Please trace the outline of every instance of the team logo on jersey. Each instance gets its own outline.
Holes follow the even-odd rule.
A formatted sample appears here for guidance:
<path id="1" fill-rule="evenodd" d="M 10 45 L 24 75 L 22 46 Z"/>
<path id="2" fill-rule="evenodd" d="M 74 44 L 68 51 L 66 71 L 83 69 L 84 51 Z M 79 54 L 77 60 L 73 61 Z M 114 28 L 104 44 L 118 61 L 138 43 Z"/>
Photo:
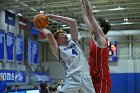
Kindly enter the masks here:
<path id="1" fill-rule="evenodd" d="M 72 44 L 66 48 L 62 49 L 65 51 L 69 50 L 67 49 L 72 49 L 72 53 L 71 51 L 72 55 L 76 55 L 77 57 L 78 54 L 76 50 L 71 48 L 74 48 L 76 44 Z"/>
<path id="2" fill-rule="evenodd" d="M 76 52 L 73 48 L 72 50 L 72 54 L 77 56 L 78 55 L 77 50 Z"/>
<path id="3" fill-rule="evenodd" d="M 71 44 L 71 45 L 63 49 L 65 51 L 71 48 L 74 48 L 76 44 Z"/>
<path id="4" fill-rule="evenodd" d="M 65 51 L 69 49 L 65 48 L 63 50 Z"/>

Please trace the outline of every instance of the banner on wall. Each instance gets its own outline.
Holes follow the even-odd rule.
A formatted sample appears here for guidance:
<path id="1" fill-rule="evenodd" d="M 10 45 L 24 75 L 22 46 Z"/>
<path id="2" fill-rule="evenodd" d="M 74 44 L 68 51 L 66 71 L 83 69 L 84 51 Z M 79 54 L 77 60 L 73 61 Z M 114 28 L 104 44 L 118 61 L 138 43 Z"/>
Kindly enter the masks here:
<path id="1" fill-rule="evenodd" d="M 17 36 L 16 41 L 16 58 L 17 62 L 21 62 L 20 63 L 22 62 L 23 54 L 23 48 L 24 50 L 23 46 L 24 47 L 23 37 L 21 36 Z"/>
<path id="2" fill-rule="evenodd" d="M 0 70 L 0 74 L 6 82 L 13 82 L 14 83 L 18 82 L 21 83 L 19 82 L 25 83 L 26 81 L 26 75 L 24 71 L 8 70 Z"/>
<path id="3" fill-rule="evenodd" d="M 15 14 L 12 13 L 8 11 L 5 11 L 5 23 L 9 24 L 10 25 L 15 26 Z"/>
<path id="4" fill-rule="evenodd" d="M 35 35 L 38 35 L 39 33 L 40 32 L 36 29 L 35 28 L 33 22 L 29 23 L 31 24 L 30 28 L 31 26 L 31 33 Z"/>
<path id="5" fill-rule="evenodd" d="M 20 16 L 19 17 L 19 28 L 25 30 L 27 29 L 27 22 L 28 20 L 27 19 Z"/>
<path id="6" fill-rule="evenodd" d="M 38 64 L 38 43 L 37 42 L 33 42 L 33 49 L 32 53 L 33 57 L 33 62 L 34 64 Z"/>
<path id="7" fill-rule="evenodd" d="M 7 61 L 14 61 L 14 34 L 9 32 L 8 31 L 7 36 L 6 48 L 7 50 Z"/>
<path id="8" fill-rule="evenodd" d="M 4 59 L 4 47 L 5 39 L 5 35 L 3 30 L 0 30 L 0 60 L 3 61 Z"/>
<path id="9" fill-rule="evenodd" d="M 33 44 L 33 40 L 29 39 L 28 40 L 28 62 L 29 64 L 32 63 L 32 57 L 33 59 L 32 55 L 33 57 L 32 53 L 33 47 L 32 48 Z"/>
<path id="10" fill-rule="evenodd" d="M 108 41 L 109 54 L 109 62 L 117 62 L 118 60 L 118 52 L 117 41 L 110 41 L 109 43 Z"/>
<path id="11" fill-rule="evenodd" d="M 38 42 L 36 42 L 30 39 L 28 39 L 28 63 L 38 64 Z"/>
<path id="12" fill-rule="evenodd" d="M 32 81 L 39 82 L 46 81 L 47 82 L 51 82 L 52 81 L 51 77 L 48 73 L 44 72 L 45 73 L 41 72 L 32 72 L 31 74 L 30 72 L 30 77 Z"/>

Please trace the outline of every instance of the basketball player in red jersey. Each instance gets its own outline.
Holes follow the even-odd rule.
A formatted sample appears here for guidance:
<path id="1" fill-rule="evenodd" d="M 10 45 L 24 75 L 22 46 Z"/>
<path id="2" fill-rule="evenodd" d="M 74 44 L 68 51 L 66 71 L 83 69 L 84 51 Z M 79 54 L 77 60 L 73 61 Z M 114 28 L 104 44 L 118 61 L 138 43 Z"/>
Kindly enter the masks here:
<path id="1" fill-rule="evenodd" d="M 99 18 L 96 22 L 96 20 L 93 13 L 94 10 L 92 10 L 88 0 L 81 0 L 83 15 L 84 20 L 88 28 L 88 30 L 92 36 L 92 38 L 90 42 L 90 47 L 89 58 L 89 62 L 88 60 L 90 67 L 90 74 L 92 78 L 93 85 L 95 89 L 96 93 L 110 93 L 111 87 L 112 82 L 111 81 L 109 68 L 108 63 L 109 56 L 108 49 L 108 40 L 106 36 L 105 36 L 110 29 L 110 26 L 108 22 L 102 18 Z"/>

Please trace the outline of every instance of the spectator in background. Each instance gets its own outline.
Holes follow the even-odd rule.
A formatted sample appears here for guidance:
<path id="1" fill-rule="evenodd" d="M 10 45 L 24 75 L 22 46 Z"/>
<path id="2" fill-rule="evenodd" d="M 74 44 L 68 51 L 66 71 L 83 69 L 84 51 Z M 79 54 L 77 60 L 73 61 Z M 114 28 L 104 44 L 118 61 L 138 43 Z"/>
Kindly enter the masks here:
<path id="1" fill-rule="evenodd" d="M 64 82 L 65 81 L 61 80 L 57 88 L 58 93 L 63 86 L 64 84 Z"/>
<path id="2" fill-rule="evenodd" d="M 15 85 L 15 90 L 18 91 L 16 90 L 20 89 L 19 85 Z"/>
<path id="3" fill-rule="evenodd" d="M 7 85 L 7 91 L 12 89 L 13 86 L 11 85 Z"/>
<path id="4" fill-rule="evenodd" d="M 39 85 L 38 84 L 34 84 L 34 89 L 39 89 Z"/>
<path id="5" fill-rule="evenodd" d="M 17 92 L 20 87 L 18 86 L 20 85 L 13 85 L 15 86 L 11 87 L 11 90 L 13 90 Z"/>
<path id="6" fill-rule="evenodd" d="M 20 88 L 19 85 L 15 85 L 15 89 L 19 90 L 18 89 Z"/>
<path id="7" fill-rule="evenodd" d="M 43 80 L 40 84 L 40 93 L 50 93 L 48 84 L 44 81 Z"/>
<path id="8" fill-rule="evenodd" d="M 4 81 L 2 76 L 0 74 L 0 93 L 6 93 L 7 89 L 7 86 L 5 81 Z"/>
<path id="9" fill-rule="evenodd" d="M 50 93 L 56 93 L 57 89 L 54 85 L 50 85 L 52 86 L 49 86 Z"/>

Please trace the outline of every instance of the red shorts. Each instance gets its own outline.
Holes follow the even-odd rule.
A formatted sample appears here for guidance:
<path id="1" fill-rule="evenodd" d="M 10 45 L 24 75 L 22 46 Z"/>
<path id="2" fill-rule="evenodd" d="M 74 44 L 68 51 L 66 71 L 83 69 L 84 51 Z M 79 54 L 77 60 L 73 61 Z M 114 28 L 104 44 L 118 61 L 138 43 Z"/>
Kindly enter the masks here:
<path id="1" fill-rule="evenodd" d="M 111 89 L 111 80 L 104 80 L 100 78 L 94 77 L 92 77 L 93 86 L 94 86 L 96 93 L 110 93 Z"/>

